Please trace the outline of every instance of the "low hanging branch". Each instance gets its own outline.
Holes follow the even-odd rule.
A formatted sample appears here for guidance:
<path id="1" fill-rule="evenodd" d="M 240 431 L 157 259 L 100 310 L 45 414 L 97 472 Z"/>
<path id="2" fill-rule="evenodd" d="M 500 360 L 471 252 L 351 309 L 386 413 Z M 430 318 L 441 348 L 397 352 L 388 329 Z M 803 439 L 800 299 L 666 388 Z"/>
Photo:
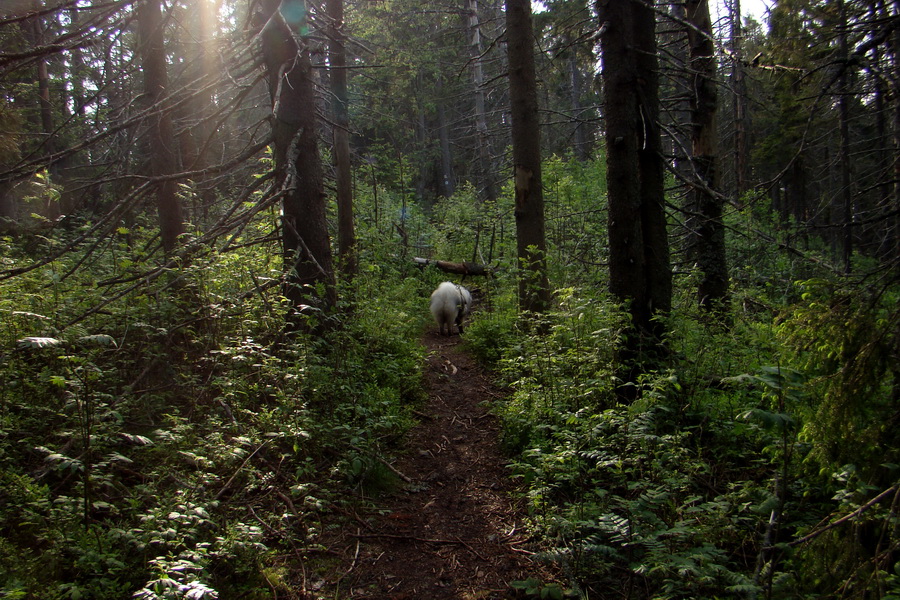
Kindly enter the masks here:
<path id="1" fill-rule="evenodd" d="M 787 545 L 791 547 L 803 544 L 816 538 L 827 531 L 843 524 L 859 516 L 873 506 L 892 494 L 896 494 L 900 489 L 895 485 L 885 490 L 852 512 L 798 539 L 791 541 Z M 769 547 L 768 550 L 774 547 Z M 894 502 L 896 503 L 896 497 Z"/>
<path id="2" fill-rule="evenodd" d="M 415 257 L 413 259 L 416 264 L 422 268 L 429 266 L 434 266 L 443 271 L 461 275 L 484 276 L 491 276 L 495 270 L 489 266 L 465 261 L 459 263 Z"/>

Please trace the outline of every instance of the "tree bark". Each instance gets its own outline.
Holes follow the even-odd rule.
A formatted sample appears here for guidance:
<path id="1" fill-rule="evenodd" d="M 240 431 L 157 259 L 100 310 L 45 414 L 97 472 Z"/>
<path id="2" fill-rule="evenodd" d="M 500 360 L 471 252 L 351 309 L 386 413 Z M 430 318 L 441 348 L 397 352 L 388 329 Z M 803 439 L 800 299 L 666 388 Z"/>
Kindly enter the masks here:
<path id="1" fill-rule="evenodd" d="M 892 196 L 890 205 L 894 211 L 894 215 L 891 220 L 892 242 L 892 257 L 895 261 L 900 259 L 900 160 L 894 159 L 893 164 L 893 185 Z M 893 131 L 892 150 L 895 157 L 900 156 L 900 98 L 900 88 L 895 77 L 892 81 L 893 103 L 892 127 Z M 900 28 L 896 28 L 890 38 L 889 50 L 891 55 L 890 60 L 894 72 L 900 71 Z M 894 0 L 892 4 L 892 14 L 895 19 L 900 18 L 900 0 Z"/>
<path id="2" fill-rule="evenodd" d="M 669 315 L 672 302 L 672 278 L 665 207 L 665 167 L 660 132 L 658 125 L 660 112 L 659 91 L 659 63 L 657 49 L 656 16 L 652 3 L 634 2 L 635 20 L 634 40 L 636 48 L 635 55 L 638 74 L 637 87 L 643 126 L 638 155 L 639 161 L 644 262 L 647 268 L 646 294 L 650 304 L 651 330 L 654 334 L 654 345 L 660 345 L 666 326 L 655 317 Z"/>
<path id="3" fill-rule="evenodd" d="M 156 197 L 162 243 L 166 254 L 171 253 L 179 245 L 178 237 L 185 232 L 181 203 L 177 195 L 177 181 L 165 177 L 177 171 L 176 144 L 170 112 L 163 104 L 168 95 L 168 80 L 165 50 L 164 27 L 159 0 L 144 0 L 138 6 L 138 25 L 144 76 L 144 94 L 152 113 L 148 116 L 149 157 L 151 176 L 161 178 L 156 185 Z"/>
<path id="4" fill-rule="evenodd" d="M 482 198 L 487 201 L 492 201 L 496 199 L 496 189 L 490 147 L 486 109 L 486 99 L 482 58 L 483 50 L 481 38 L 481 30 L 478 12 L 478 0 L 466 0 L 467 5 L 469 33 L 471 37 L 470 50 L 474 95 L 474 113 L 476 129 L 476 140 L 478 160 L 475 170 L 477 176 Z"/>
<path id="5" fill-rule="evenodd" d="M 58 140 L 53 129 L 55 129 L 50 87 L 50 74 L 47 56 L 43 53 L 35 57 L 35 72 L 37 87 L 37 111 L 33 118 L 36 129 L 40 134 L 38 152 L 43 156 L 47 157 L 46 164 L 51 183 L 60 185 L 60 162 L 50 158 L 55 154 Z M 40 0 L 31 0 L 32 16 L 23 23 L 25 37 L 33 48 L 43 47 L 45 43 L 46 16 L 41 14 L 42 4 Z M 51 221 L 56 221 L 62 213 L 59 202 L 47 197 L 35 212 Z M 33 79 L 27 83 L 33 83 Z"/>
<path id="6" fill-rule="evenodd" d="M 590 146 L 584 119 L 584 108 L 581 98 L 583 91 L 583 75 L 578 63 L 578 56 L 573 42 L 569 42 L 574 46 L 568 54 L 568 60 L 570 104 L 575 121 L 573 136 L 574 156 L 580 162 L 586 162 L 590 157 Z"/>
<path id="7" fill-rule="evenodd" d="M 672 79 L 673 90 L 672 94 L 674 98 L 668 113 L 672 128 L 670 139 L 675 171 L 679 180 L 686 182 L 690 179 L 690 138 L 691 108 L 690 104 L 691 90 L 691 78 L 689 68 L 690 54 L 686 28 L 674 27 L 671 33 L 670 52 L 672 58 L 674 75 Z M 681 2 L 673 2 L 669 9 L 675 23 L 687 21 L 685 4 Z"/>
<path id="8" fill-rule="evenodd" d="M 840 138 L 840 169 L 841 179 L 840 184 L 841 190 L 840 195 L 842 236 L 841 253 L 844 273 L 851 273 L 853 246 L 853 210 L 851 184 L 851 162 L 850 151 L 849 114 L 850 77 L 848 60 L 849 55 L 847 7 L 844 0 L 838 0 L 838 7 L 839 19 L 838 29 L 840 64 L 848 66 L 841 68 L 838 85 L 838 103 Z"/>
<path id="9" fill-rule="evenodd" d="M 55 139 L 52 134 L 54 130 L 53 108 L 51 103 L 50 90 L 50 79 L 46 55 L 42 54 L 36 57 L 36 69 L 38 89 L 38 100 L 40 127 L 43 137 L 41 144 L 45 155 L 52 155 L 54 151 Z M 32 45 L 36 48 L 44 47 L 45 42 L 45 32 L 44 17 L 39 14 L 43 8 L 40 0 L 32 0 L 31 5 L 35 15 L 27 21 Z"/>
<path id="10" fill-rule="evenodd" d="M 349 136 L 349 122 L 345 36 L 344 31 L 343 0 L 327 0 L 326 9 L 329 20 L 329 60 L 331 68 L 331 88 L 333 96 L 333 150 L 336 179 L 336 194 L 338 217 L 338 250 L 340 258 L 340 268 L 345 277 L 352 279 L 357 270 L 356 248 Z"/>
<path id="11" fill-rule="evenodd" d="M 450 127 L 447 116 L 445 104 L 446 100 L 443 93 L 444 79 L 443 74 L 438 74 L 436 83 L 438 96 L 437 111 L 440 158 L 440 182 L 438 188 L 442 196 L 449 198 L 455 193 L 456 185 L 456 176 L 454 172 L 450 138 Z"/>
<path id="12" fill-rule="evenodd" d="M 733 99 L 734 157 L 735 196 L 739 200 L 748 189 L 748 150 L 747 133 L 748 129 L 746 105 L 746 86 L 743 59 L 743 35 L 740 0 L 732 0 L 731 25 L 732 73 Z"/>
<path id="13" fill-rule="evenodd" d="M 289 319 L 289 326 L 302 326 L 295 316 L 300 313 L 309 313 L 309 307 L 327 312 L 336 302 L 331 252 L 326 220 L 325 199 L 321 162 L 317 141 L 316 99 L 309 52 L 303 37 L 306 31 L 306 6 L 303 0 L 265 0 L 263 4 L 265 24 L 261 32 L 262 50 L 273 109 L 272 120 L 273 125 L 275 174 L 282 196 L 282 236 L 285 277 L 284 293 L 294 311 Z"/>
<path id="14" fill-rule="evenodd" d="M 659 113 L 655 20 L 653 10 L 642 3 L 626 0 L 597 0 L 597 12 L 600 18 L 606 127 L 607 183 L 609 204 L 610 292 L 623 303 L 631 316 L 631 328 L 619 353 L 623 383 L 636 382 L 646 359 L 661 352 L 664 326 L 656 317 L 667 315 L 671 307 L 671 274 L 664 207 L 663 165 L 657 121 Z M 634 399 L 634 387 L 626 385 L 619 389 L 625 400 Z"/>
<path id="15" fill-rule="evenodd" d="M 724 225 L 722 221 L 723 201 L 715 193 L 719 186 L 719 179 L 716 116 L 717 105 L 716 62 L 708 0 L 688 0 L 686 4 L 687 30 L 690 51 L 691 103 L 691 179 L 693 183 L 688 195 L 688 258 L 698 266 L 702 276 L 697 292 L 699 304 L 706 309 L 722 310 L 728 291 L 728 273 L 726 261 Z"/>
<path id="16" fill-rule="evenodd" d="M 469 262 L 462 262 L 460 263 L 415 257 L 413 260 L 418 267 L 433 266 L 442 271 L 461 275 L 480 276 L 489 276 L 493 274 L 494 270 L 491 266 Z"/>
<path id="17" fill-rule="evenodd" d="M 517 251 L 520 273 L 518 287 L 520 311 L 542 313 L 549 307 L 551 296 L 546 264 L 545 222 L 541 172 L 540 124 L 538 112 L 531 5 L 529 0 L 506 0 L 507 43 L 508 53 L 515 192 L 515 217 L 517 233 Z"/>

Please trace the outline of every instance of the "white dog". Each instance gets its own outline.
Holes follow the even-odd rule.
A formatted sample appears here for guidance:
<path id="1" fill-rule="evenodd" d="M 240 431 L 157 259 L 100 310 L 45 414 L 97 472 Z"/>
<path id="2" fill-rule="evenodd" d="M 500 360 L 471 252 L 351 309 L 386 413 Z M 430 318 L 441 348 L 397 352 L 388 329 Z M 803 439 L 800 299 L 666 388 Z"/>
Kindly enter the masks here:
<path id="1" fill-rule="evenodd" d="M 430 310 L 438 324 L 442 335 L 451 335 L 452 331 L 452 324 L 456 324 L 460 334 L 464 333 L 462 322 L 464 316 L 469 314 L 472 302 L 472 297 L 470 293 L 465 287 L 449 282 L 442 282 L 431 295 Z M 446 334 L 444 334 L 445 324 L 447 329 Z"/>

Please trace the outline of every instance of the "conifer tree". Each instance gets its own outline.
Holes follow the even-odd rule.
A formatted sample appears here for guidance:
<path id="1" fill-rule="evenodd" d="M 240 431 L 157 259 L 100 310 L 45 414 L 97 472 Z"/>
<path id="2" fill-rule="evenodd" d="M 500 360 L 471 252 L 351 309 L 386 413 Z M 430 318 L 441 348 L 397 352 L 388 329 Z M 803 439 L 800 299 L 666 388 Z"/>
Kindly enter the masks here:
<path id="1" fill-rule="evenodd" d="M 273 114 L 275 173 L 282 201 L 282 240 L 285 277 L 284 292 L 294 311 L 305 312 L 308 306 L 325 312 L 336 303 L 330 243 L 325 215 L 325 196 L 317 134 L 316 99 L 312 70 L 306 38 L 308 32 L 307 9 L 304 0 L 268 0 L 263 3 L 265 23 L 260 34 Z"/>
<path id="2" fill-rule="evenodd" d="M 534 42 L 530 0 L 506 0 L 507 36 L 508 49 L 515 195 L 515 215 L 519 266 L 521 270 L 518 287 L 520 311 L 543 313 L 550 305 L 550 289 L 547 273 L 543 189 L 542 190 L 540 131 L 534 58 Z"/>
<path id="3" fill-rule="evenodd" d="M 659 128 L 658 69 L 654 11 L 642 2 L 610 0 L 597 0 L 597 10 L 600 20 L 606 126 L 607 176 L 609 204 L 610 292 L 622 302 L 631 316 L 631 326 L 620 353 L 623 383 L 636 382 L 645 359 L 659 353 L 665 328 L 659 317 L 667 315 L 671 307 L 672 287 L 664 203 L 663 168 Z M 633 397 L 632 385 L 621 388 L 626 396 Z"/>

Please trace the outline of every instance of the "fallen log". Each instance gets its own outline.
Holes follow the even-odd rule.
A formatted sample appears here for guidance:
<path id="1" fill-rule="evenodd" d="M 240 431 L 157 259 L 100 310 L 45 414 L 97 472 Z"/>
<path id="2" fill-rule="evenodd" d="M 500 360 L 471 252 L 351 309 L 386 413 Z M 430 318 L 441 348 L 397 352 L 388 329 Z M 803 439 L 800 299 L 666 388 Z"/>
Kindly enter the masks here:
<path id="1" fill-rule="evenodd" d="M 489 266 L 465 261 L 460 263 L 415 257 L 413 259 L 416 264 L 422 268 L 429 266 L 434 266 L 439 269 L 446 272 L 462 275 L 483 276 L 490 276 L 493 272 L 493 268 Z"/>

